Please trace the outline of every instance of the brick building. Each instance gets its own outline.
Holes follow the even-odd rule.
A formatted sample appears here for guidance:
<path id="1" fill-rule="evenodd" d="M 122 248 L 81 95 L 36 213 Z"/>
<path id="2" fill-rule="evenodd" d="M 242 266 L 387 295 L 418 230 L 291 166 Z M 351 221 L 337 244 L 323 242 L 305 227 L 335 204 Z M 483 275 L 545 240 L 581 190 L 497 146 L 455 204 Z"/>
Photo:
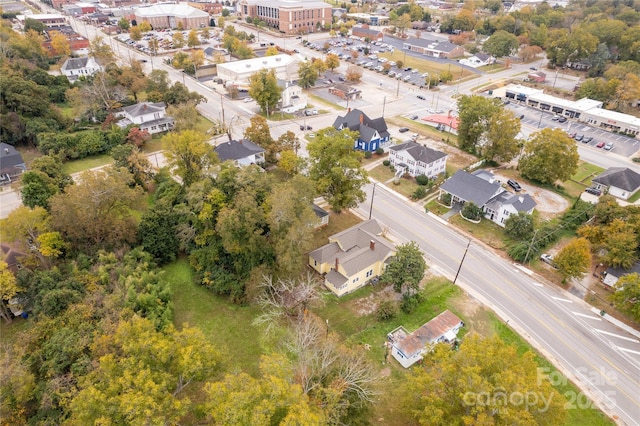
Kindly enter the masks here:
<path id="1" fill-rule="evenodd" d="M 287 34 L 301 34 L 319 31 L 325 26 L 330 24 L 332 20 L 332 12 L 331 5 L 318 0 L 295 1 L 275 0 L 241 0 L 239 4 L 239 11 L 242 19 L 251 18 L 258 18 L 266 23 L 270 27 L 277 29 L 281 32 Z"/>
<path id="2" fill-rule="evenodd" d="M 188 2 L 189 7 L 190 6 L 206 12 L 212 15 L 217 15 L 221 14 L 223 7 L 222 3 L 215 2 L 197 1 L 193 1 Z"/>
<path id="3" fill-rule="evenodd" d="M 209 25 L 209 14 L 203 11 L 184 4 L 158 4 L 147 7 L 140 7 L 135 10 L 135 18 L 138 24 L 144 22 L 148 22 L 154 29 L 165 28 L 177 28 L 180 24 L 184 29 L 201 28 Z"/>

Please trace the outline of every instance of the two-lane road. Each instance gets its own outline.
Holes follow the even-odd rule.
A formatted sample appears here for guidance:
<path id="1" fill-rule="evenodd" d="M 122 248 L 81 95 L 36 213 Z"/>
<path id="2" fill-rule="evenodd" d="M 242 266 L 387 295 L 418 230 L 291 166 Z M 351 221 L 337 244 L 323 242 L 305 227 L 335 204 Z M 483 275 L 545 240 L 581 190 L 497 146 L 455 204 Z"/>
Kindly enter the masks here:
<path id="1" fill-rule="evenodd" d="M 470 245 L 456 283 L 493 310 L 543 354 L 583 391 L 584 395 L 565 395 L 568 399 L 568 408 L 585 406 L 588 402 L 586 396 L 598 407 L 622 424 L 637 425 L 640 418 L 640 340 L 604 320 L 584 302 L 542 281 L 530 272 L 502 258 L 481 244 L 474 241 Z M 427 214 L 419 207 L 408 203 L 382 186 L 377 184 L 372 216 L 380 221 L 400 241 L 416 241 L 425 253 L 430 266 L 452 279 L 456 274 L 469 239 L 439 219 Z M 367 189 L 369 199 L 359 207 L 368 216 L 372 184 Z"/>

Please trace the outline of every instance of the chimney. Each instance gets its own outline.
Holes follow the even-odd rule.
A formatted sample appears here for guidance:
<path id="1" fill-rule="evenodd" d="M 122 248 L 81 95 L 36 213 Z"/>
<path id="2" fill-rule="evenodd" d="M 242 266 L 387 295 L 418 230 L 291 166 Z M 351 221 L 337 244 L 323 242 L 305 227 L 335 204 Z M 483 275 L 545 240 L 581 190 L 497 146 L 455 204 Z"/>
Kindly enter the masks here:
<path id="1" fill-rule="evenodd" d="M 337 256 L 335 259 L 335 268 L 333 268 L 337 271 L 338 271 L 339 263 L 339 259 Z"/>
<path id="2" fill-rule="evenodd" d="M 360 124 L 363 124 L 364 119 L 364 115 L 362 114 L 360 114 Z"/>
<path id="3" fill-rule="evenodd" d="M 375 242 L 374 240 L 370 240 L 370 250 L 372 250 L 372 252 L 375 248 Z"/>
<path id="4" fill-rule="evenodd" d="M 9 149 L 7 148 L 5 148 L 5 153 L 8 154 L 9 153 Z"/>
<path id="5" fill-rule="evenodd" d="M 351 107 L 348 108 L 348 113 L 352 112 L 351 111 Z"/>
<path id="6" fill-rule="evenodd" d="M 519 196 L 519 202 L 522 203 L 524 202 L 524 198 L 523 196 Z"/>

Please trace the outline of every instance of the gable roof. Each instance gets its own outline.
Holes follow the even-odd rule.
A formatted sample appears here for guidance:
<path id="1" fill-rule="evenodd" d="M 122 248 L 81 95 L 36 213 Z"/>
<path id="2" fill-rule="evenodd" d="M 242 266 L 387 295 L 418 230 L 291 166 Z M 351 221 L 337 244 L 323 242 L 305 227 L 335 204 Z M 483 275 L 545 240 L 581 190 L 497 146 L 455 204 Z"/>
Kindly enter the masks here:
<path id="1" fill-rule="evenodd" d="M 312 205 L 312 208 L 316 216 L 321 219 L 329 215 L 329 213 L 325 210 L 316 204 L 314 202 Z"/>
<path id="2" fill-rule="evenodd" d="M 527 212 L 534 208 L 537 204 L 529 194 L 515 194 L 505 191 L 497 196 L 487 204 L 487 207 L 495 211 L 497 211 L 501 206 L 512 205 L 515 210 L 519 212 Z"/>
<path id="3" fill-rule="evenodd" d="M 85 68 L 87 66 L 89 59 L 89 57 L 82 57 L 78 58 L 68 58 L 64 63 L 62 67 L 62 70 L 77 70 Z"/>
<path id="4" fill-rule="evenodd" d="M 7 263 L 8 268 L 11 272 L 16 273 L 20 268 L 21 259 L 25 256 L 25 254 L 16 250 L 11 246 L 4 243 L 0 245 L 0 253 L 1 251 L 0 259 Z"/>
<path id="5" fill-rule="evenodd" d="M 24 168 L 25 163 L 21 155 L 15 148 L 15 147 L 6 143 L 0 143 L 0 170 L 3 170 L 17 167 L 20 168 Z"/>
<path id="6" fill-rule="evenodd" d="M 500 191 L 504 191 L 500 184 L 496 182 L 492 183 L 480 177 L 462 170 L 460 170 L 442 184 L 441 189 L 464 200 L 474 202 L 479 208 L 483 206 Z"/>
<path id="7" fill-rule="evenodd" d="M 459 121 L 458 117 L 448 115 L 440 114 L 433 114 L 422 118 L 423 121 L 427 121 L 449 126 L 453 129 L 458 130 Z"/>
<path id="8" fill-rule="evenodd" d="M 446 334 L 460 325 L 463 321 L 447 309 L 445 311 L 426 323 L 397 343 L 396 346 L 409 358 L 422 351 L 427 344 L 435 343 Z"/>
<path id="9" fill-rule="evenodd" d="M 592 181 L 605 186 L 611 186 L 622 189 L 629 192 L 635 192 L 640 186 L 640 174 L 628 168 L 620 167 L 614 167 L 606 170 L 596 177 Z"/>
<path id="10" fill-rule="evenodd" d="M 432 149 L 426 146 L 413 141 L 409 141 L 398 145 L 393 146 L 388 149 L 391 151 L 406 151 L 414 160 L 422 162 L 428 164 L 447 156 L 447 154 L 437 150 Z"/>
<path id="11" fill-rule="evenodd" d="M 485 61 L 486 61 L 493 57 L 489 54 L 479 52 L 473 55 L 475 57 L 484 62 Z"/>
<path id="12" fill-rule="evenodd" d="M 133 117 L 149 114 L 157 112 L 164 112 L 166 107 L 165 103 L 161 102 L 159 103 L 144 102 L 125 107 L 122 108 L 124 112 Z"/>
<path id="13" fill-rule="evenodd" d="M 449 53 L 458 47 L 458 46 L 454 44 L 447 41 L 442 41 L 423 39 L 411 38 L 403 42 L 406 44 L 422 47 L 427 50 L 434 51 L 445 52 Z"/>
<path id="14" fill-rule="evenodd" d="M 339 130 L 346 128 L 353 131 L 359 131 L 360 134 L 359 139 L 365 141 L 371 141 L 376 131 L 377 131 L 380 137 L 384 138 L 389 135 L 386 123 L 383 117 L 381 117 L 371 120 L 365 113 L 358 109 L 353 109 L 344 116 L 338 116 L 334 122 L 333 127 Z"/>
<path id="15" fill-rule="evenodd" d="M 232 160 L 238 160 L 249 157 L 249 156 L 265 152 L 263 148 L 246 139 L 242 139 L 241 141 L 232 140 L 216 146 L 214 150 L 221 161 Z"/>

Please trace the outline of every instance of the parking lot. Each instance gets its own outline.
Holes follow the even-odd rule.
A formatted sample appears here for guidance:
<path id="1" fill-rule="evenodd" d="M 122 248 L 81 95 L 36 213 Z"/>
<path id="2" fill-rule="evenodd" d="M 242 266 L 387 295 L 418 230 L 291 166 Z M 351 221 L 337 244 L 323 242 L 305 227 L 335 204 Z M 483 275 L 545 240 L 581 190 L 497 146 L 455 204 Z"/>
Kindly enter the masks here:
<path id="1" fill-rule="evenodd" d="M 166 29 L 164 30 L 156 30 L 147 32 L 139 41 L 133 41 L 128 33 L 122 34 L 116 37 L 116 39 L 146 54 L 162 55 L 179 49 L 174 45 L 174 36 L 180 32 L 184 41 L 182 47 L 187 47 L 187 43 L 189 30 L 172 30 Z M 201 43 L 198 47 L 202 48 L 210 46 L 214 47 L 220 47 L 219 31 L 210 29 L 208 37 L 203 36 L 202 32 L 199 32 L 199 38 Z M 153 40 L 157 41 L 156 49 L 154 52 Z"/>

